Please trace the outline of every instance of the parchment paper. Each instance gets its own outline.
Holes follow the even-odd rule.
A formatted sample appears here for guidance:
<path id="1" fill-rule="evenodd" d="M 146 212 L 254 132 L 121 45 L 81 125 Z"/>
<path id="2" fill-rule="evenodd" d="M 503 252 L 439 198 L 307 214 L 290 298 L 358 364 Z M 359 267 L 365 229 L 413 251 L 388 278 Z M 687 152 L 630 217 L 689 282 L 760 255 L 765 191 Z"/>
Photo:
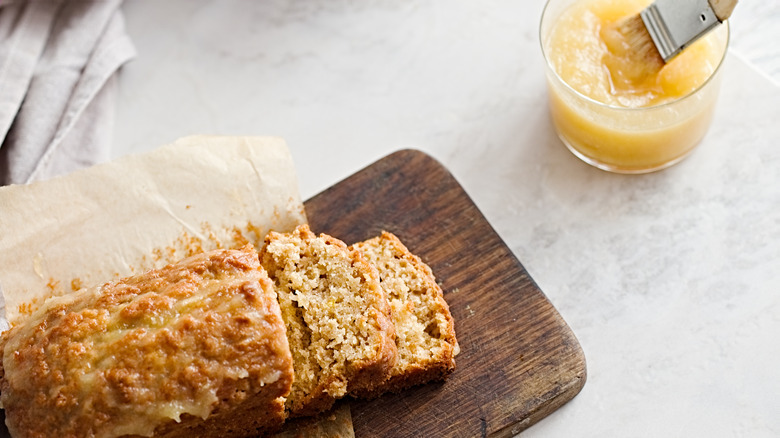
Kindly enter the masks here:
<path id="1" fill-rule="evenodd" d="M 145 154 L 131 156 L 44 182 L 0 188 L 0 282 L 7 321 L 13 324 L 50 296 L 63 294 L 156 267 L 198 251 L 222 247 L 235 247 L 251 242 L 259 248 L 268 230 L 289 231 L 306 219 L 292 159 L 283 139 L 263 137 L 228 137 L 196 136 L 184 138 Z"/>

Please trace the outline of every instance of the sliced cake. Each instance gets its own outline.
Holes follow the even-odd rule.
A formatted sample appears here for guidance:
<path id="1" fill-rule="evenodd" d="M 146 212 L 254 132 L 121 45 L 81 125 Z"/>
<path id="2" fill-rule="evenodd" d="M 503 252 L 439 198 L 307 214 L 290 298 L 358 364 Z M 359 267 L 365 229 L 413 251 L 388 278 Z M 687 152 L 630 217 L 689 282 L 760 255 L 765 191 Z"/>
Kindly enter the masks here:
<path id="1" fill-rule="evenodd" d="M 259 258 L 275 284 L 293 358 L 295 379 L 285 404 L 290 416 L 311 415 L 329 408 L 335 400 L 349 393 L 371 391 L 385 381 L 395 363 L 396 355 L 395 334 L 388 303 L 380 286 L 377 271 L 356 251 L 348 249 L 345 243 L 333 237 L 322 234 L 318 236 L 311 232 L 307 225 L 302 225 L 290 233 L 269 232 Z"/>
<path id="2" fill-rule="evenodd" d="M 395 328 L 398 357 L 396 364 L 391 371 L 391 377 L 384 383 L 359 394 L 368 397 L 379 395 L 386 391 L 397 391 L 433 380 L 442 379 L 455 368 L 454 357 L 459 351 L 454 329 L 454 323 L 447 304 L 430 268 L 418 257 L 411 253 L 396 236 L 384 231 L 380 236 L 352 245 L 378 270 L 382 287 L 390 304 Z"/>

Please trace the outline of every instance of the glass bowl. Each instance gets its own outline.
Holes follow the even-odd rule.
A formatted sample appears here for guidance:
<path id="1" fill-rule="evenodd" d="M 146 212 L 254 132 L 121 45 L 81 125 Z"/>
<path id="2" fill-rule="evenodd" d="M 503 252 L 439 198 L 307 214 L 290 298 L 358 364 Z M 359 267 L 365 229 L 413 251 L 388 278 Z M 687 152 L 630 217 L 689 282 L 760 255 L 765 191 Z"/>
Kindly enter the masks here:
<path id="1" fill-rule="evenodd" d="M 728 21 L 714 29 L 720 57 L 718 63 L 710 77 L 693 91 L 675 100 L 652 106 L 637 108 L 620 107 L 602 103 L 580 93 L 565 82 L 555 70 L 549 58 L 549 37 L 556 21 L 568 7 L 580 0 L 548 0 L 540 22 L 539 36 L 543 54 L 545 58 L 550 110 L 557 135 L 572 153 L 587 163 L 604 170 L 621 173 L 646 173 L 666 168 L 682 160 L 698 145 L 709 129 L 720 87 L 723 60 L 727 51 L 729 36 Z"/>

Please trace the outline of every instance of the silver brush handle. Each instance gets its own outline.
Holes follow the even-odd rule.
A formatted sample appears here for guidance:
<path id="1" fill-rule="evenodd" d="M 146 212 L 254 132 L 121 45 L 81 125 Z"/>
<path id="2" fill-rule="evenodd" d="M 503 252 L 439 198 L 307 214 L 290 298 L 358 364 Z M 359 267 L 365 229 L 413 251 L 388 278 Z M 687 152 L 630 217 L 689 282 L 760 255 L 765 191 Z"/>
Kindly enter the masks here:
<path id="1" fill-rule="evenodd" d="M 640 15 L 662 58 L 667 62 L 682 50 L 721 22 L 713 10 L 708 0 L 657 0 L 641 12 Z"/>

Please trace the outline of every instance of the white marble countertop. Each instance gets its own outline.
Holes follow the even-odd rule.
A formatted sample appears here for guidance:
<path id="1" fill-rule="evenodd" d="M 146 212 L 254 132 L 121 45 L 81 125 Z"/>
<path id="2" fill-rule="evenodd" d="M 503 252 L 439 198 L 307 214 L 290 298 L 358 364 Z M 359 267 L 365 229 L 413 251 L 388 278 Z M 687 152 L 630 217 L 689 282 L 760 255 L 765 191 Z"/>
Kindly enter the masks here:
<path id="1" fill-rule="evenodd" d="M 589 167 L 570 154 L 553 133 L 546 106 L 543 62 L 537 40 L 537 24 L 544 2 L 490 1 L 287 1 L 127 0 L 124 7 L 127 26 L 140 55 L 121 71 L 113 156 L 145 151 L 189 134 L 274 135 L 286 138 L 298 170 L 304 200 L 394 150 L 411 147 L 428 152 L 449 168 L 574 330 L 588 360 L 588 383 L 574 400 L 521 435 L 529 437 L 679 436 L 780 437 L 780 186 L 780 25 L 780 2 L 742 1 L 732 16 L 732 43 L 713 127 L 701 146 L 687 160 L 663 172 L 641 176 L 612 175 Z"/>

